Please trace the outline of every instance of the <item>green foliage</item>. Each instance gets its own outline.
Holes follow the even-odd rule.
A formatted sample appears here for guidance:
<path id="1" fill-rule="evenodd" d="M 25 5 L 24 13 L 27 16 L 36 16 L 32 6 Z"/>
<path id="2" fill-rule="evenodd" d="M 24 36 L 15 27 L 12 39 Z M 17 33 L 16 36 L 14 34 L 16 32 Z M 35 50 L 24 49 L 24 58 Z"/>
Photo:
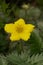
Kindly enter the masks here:
<path id="1" fill-rule="evenodd" d="M 43 6 L 43 0 L 36 0 L 39 5 L 39 6 Z"/>
<path id="2" fill-rule="evenodd" d="M 31 58 L 28 53 L 23 53 L 20 55 L 19 56 L 16 52 L 15 54 L 13 53 L 7 57 L 8 61 L 9 62 L 10 62 L 14 65 L 27 65 L 25 64 L 30 65 L 34 65 L 34 64 L 38 65 L 39 61 L 41 65 L 42 62 L 43 64 L 43 55 L 42 54 L 38 55 L 37 53 L 36 57 L 34 54 Z"/>
<path id="3" fill-rule="evenodd" d="M 0 65 L 43 65 L 43 54 L 42 52 L 39 56 L 39 54 L 35 55 L 34 54 L 31 58 L 28 52 L 23 53 L 20 55 L 19 56 L 16 52 L 11 54 L 10 54 L 5 57 L 3 56 L 4 55 L 0 56 Z"/>
<path id="4" fill-rule="evenodd" d="M 0 55 L 0 65 L 7 65 L 6 59 L 5 58 L 3 55 Z"/>
<path id="5" fill-rule="evenodd" d="M 29 20 L 31 21 L 32 19 L 33 21 L 38 19 L 40 16 L 41 12 L 39 8 L 31 7 L 27 9 L 22 9 L 24 8 L 17 10 L 17 8 L 15 13 L 17 14 L 14 16 L 18 16 L 19 19 L 20 17 L 25 19 L 26 20 L 30 21 Z"/>
<path id="6" fill-rule="evenodd" d="M 26 42 L 28 43 L 26 43 L 28 47 L 29 50 L 30 48 L 30 56 L 34 54 L 40 53 L 39 54 L 42 52 L 42 45 L 43 43 L 41 38 L 39 34 L 39 31 L 37 29 L 32 32 L 34 33 L 32 33 L 29 41 Z"/>

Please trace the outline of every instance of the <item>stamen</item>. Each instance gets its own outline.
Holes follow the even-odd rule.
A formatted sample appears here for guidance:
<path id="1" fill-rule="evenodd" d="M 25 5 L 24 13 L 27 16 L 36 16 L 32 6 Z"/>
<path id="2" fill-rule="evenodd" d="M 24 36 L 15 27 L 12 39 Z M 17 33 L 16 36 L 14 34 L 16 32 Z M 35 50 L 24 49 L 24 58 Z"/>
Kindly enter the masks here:
<path id="1" fill-rule="evenodd" d="M 19 33 L 23 32 L 23 27 L 19 26 L 17 28 L 16 26 L 16 31 Z"/>

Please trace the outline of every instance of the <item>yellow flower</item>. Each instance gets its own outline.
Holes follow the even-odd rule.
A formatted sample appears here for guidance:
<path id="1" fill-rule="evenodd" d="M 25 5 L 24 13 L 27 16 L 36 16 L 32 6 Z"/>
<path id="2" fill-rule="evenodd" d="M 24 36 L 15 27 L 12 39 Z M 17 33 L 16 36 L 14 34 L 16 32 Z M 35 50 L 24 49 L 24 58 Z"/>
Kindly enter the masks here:
<path id="1" fill-rule="evenodd" d="M 31 24 L 25 24 L 25 21 L 22 19 L 17 20 L 16 22 L 8 24 L 5 25 L 4 29 L 7 33 L 11 33 L 10 40 L 12 41 L 16 41 L 21 39 L 25 41 L 28 41 L 26 40 L 30 39 L 31 32 L 32 32 L 35 26 Z"/>

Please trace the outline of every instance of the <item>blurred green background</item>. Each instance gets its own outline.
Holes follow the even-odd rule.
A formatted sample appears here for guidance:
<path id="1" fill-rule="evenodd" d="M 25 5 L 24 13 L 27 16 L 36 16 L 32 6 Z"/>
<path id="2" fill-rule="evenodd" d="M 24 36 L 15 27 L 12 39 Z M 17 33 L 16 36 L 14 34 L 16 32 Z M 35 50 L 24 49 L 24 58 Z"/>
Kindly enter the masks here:
<path id="1" fill-rule="evenodd" d="M 30 65 L 43 65 L 42 61 L 43 63 L 43 0 L 0 0 L 0 65 L 27 65 L 25 64 Z M 12 23 L 20 18 L 22 18 L 27 22 L 25 23 L 30 23 L 35 25 L 35 29 L 32 33 L 30 39 L 31 40 L 29 40 L 25 42 L 26 41 L 21 42 L 21 46 L 19 42 L 14 42 L 10 41 L 9 36 L 10 38 L 10 34 L 7 34 L 4 30 L 4 25 L 7 23 Z M 29 58 L 30 56 L 31 58 L 32 59 Z M 35 59 L 34 57 L 35 54 Z M 36 59 L 39 58 L 38 60 Z M 26 4 L 26 8 L 25 6 Z M 20 53 L 20 57 L 19 55 Z M 22 57 L 24 58 L 21 58 Z M 33 61 L 34 60 L 36 61 Z"/>

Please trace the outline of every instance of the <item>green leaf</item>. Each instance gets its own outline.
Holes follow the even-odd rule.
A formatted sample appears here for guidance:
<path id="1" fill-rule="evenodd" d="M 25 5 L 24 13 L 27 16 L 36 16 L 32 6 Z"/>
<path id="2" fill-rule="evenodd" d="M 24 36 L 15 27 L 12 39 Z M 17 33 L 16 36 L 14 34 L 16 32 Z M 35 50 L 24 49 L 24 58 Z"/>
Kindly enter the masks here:
<path id="1" fill-rule="evenodd" d="M 29 41 L 26 43 L 30 44 L 30 51 L 31 55 L 34 54 L 41 53 L 41 50 L 42 46 L 41 48 L 42 44 L 42 40 L 39 34 L 39 32 L 36 28 L 36 31 L 35 29 L 31 36 Z"/>
<path id="2" fill-rule="evenodd" d="M 0 54 L 0 65 L 7 65 L 7 63 L 5 58 L 2 54 L 2 57 Z"/>
<path id="3" fill-rule="evenodd" d="M 19 55 L 16 53 L 9 54 L 7 57 L 7 61 L 9 65 L 10 62 L 10 64 L 17 65 L 38 65 L 38 63 L 42 64 L 43 62 L 43 55 L 41 53 L 40 55 L 38 54 L 35 56 L 34 54 L 31 58 L 29 54 L 25 52 L 26 53 L 21 53 L 23 54 Z"/>

